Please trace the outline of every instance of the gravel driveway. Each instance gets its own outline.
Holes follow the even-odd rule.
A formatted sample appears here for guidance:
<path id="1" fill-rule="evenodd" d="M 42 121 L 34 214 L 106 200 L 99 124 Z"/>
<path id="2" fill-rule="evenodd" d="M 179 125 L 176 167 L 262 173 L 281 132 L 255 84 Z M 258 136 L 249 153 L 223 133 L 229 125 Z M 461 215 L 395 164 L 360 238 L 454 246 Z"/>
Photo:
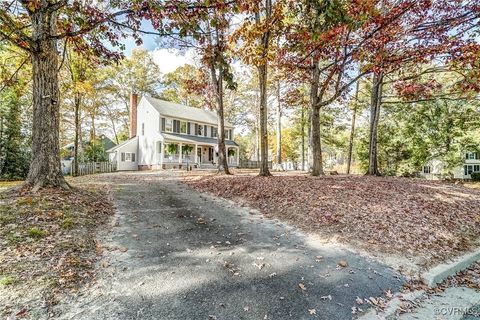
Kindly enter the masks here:
<path id="1" fill-rule="evenodd" d="M 100 176 L 100 180 L 112 183 L 117 211 L 114 227 L 100 239 L 105 257 L 98 267 L 102 269 L 95 284 L 81 292 L 78 297 L 61 307 L 61 319 L 313 319 L 350 319 L 363 313 L 352 313 L 352 307 L 368 309 L 369 304 L 358 305 L 356 299 L 383 296 L 386 290 L 398 291 L 402 284 L 400 276 L 387 267 L 335 246 L 322 243 L 283 223 L 265 219 L 260 215 L 225 200 L 217 200 L 187 188 L 173 172 L 150 172 L 146 173 L 120 173 Z"/>

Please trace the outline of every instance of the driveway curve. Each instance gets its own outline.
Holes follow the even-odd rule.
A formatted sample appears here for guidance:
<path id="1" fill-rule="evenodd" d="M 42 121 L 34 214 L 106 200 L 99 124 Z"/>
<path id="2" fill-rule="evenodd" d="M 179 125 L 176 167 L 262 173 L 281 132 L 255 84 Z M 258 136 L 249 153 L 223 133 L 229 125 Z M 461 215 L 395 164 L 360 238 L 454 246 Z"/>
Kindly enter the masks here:
<path id="1" fill-rule="evenodd" d="M 61 319 L 256 319 L 350 319 L 362 315 L 369 307 L 369 303 L 358 304 L 358 297 L 363 300 L 384 295 L 387 290 L 398 291 L 402 284 L 402 278 L 388 267 L 333 245 L 320 243 L 313 238 L 284 223 L 264 218 L 248 209 L 225 200 L 216 199 L 188 188 L 174 172 L 149 172 L 145 173 L 120 173 L 98 176 L 99 183 L 111 183 L 117 210 L 113 227 L 99 239 L 104 252 L 104 259 L 99 265 L 100 271 L 94 285 L 84 290 L 61 311 Z"/>

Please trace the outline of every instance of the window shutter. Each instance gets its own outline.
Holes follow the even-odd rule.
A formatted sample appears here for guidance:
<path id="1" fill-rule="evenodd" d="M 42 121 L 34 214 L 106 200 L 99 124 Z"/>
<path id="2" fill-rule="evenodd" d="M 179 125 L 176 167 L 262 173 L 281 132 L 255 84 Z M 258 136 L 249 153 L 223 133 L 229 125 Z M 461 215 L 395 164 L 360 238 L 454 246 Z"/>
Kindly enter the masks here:
<path id="1" fill-rule="evenodd" d="M 213 139 L 214 135 L 214 127 L 212 126 L 210 126 L 210 131 L 211 129 L 210 133 L 210 137 L 212 137 Z"/>
<path id="2" fill-rule="evenodd" d="M 189 134 L 190 136 L 191 132 L 191 123 L 189 122 L 187 122 L 187 134 Z"/>
<path id="3" fill-rule="evenodd" d="M 125 162 L 125 154 L 123 151 L 121 154 L 121 161 L 124 162 Z"/>
<path id="4" fill-rule="evenodd" d="M 165 130 L 165 118 L 162 117 L 161 120 L 161 131 L 164 132 Z"/>
<path id="5" fill-rule="evenodd" d="M 204 125 L 204 136 L 207 137 L 207 127 L 208 129 L 207 125 Z"/>
<path id="6" fill-rule="evenodd" d="M 195 129 L 194 127 L 195 130 L 194 135 L 197 135 L 198 133 L 198 124 L 195 124 Z"/>
<path id="7" fill-rule="evenodd" d="M 131 157 L 131 161 L 134 162 L 136 161 L 135 156 L 137 155 L 134 153 L 132 153 Z"/>

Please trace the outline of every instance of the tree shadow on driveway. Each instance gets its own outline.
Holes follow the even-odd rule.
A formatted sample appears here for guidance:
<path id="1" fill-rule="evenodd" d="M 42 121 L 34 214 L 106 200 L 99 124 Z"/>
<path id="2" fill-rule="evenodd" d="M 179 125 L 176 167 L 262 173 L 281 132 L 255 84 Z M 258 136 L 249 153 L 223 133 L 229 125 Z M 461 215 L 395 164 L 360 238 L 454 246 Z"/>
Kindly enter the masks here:
<path id="1" fill-rule="evenodd" d="M 398 291 L 404 280 L 390 268 L 333 245 L 312 246 L 308 236 L 285 224 L 250 214 L 248 210 L 222 200 L 215 200 L 190 189 L 167 174 L 128 174 L 121 178 L 115 177 L 114 194 L 117 211 L 116 226 L 102 241 L 107 249 L 106 255 L 109 265 L 101 274 L 96 285 L 85 292 L 65 314 L 65 318 L 93 319 L 350 319 L 361 313 L 352 314 L 352 307 L 367 309 L 369 304 L 359 305 L 355 299 L 383 296 L 386 290 Z M 341 260 L 347 262 L 347 267 L 337 266 Z"/>

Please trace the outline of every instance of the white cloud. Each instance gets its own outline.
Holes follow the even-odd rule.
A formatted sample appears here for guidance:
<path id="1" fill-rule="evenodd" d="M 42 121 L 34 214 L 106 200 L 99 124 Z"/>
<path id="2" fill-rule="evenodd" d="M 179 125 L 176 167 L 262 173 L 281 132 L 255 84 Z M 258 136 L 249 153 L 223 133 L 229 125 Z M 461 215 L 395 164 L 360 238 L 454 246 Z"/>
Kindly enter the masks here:
<path id="1" fill-rule="evenodd" d="M 162 73 L 168 73 L 173 71 L 179 67 L 185 64 L 195 64 L 195 54 L 194 50 L 189 50 L 184 53 L 178 50 L 174 49 L 160 49 L 156 48 L 152 53 L 153 58 L 154 62 L 158 65 Z"/>

